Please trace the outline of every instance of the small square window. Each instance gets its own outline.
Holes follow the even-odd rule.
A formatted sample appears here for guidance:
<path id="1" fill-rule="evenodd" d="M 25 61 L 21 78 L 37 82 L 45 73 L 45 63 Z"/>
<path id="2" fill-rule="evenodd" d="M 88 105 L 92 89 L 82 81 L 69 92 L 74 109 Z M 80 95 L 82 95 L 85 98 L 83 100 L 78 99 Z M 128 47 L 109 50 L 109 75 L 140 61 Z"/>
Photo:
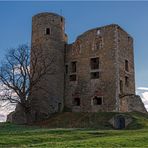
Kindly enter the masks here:
<path id="1" fill-rule="evenodd" d="M 91 72 L 91 79 L 98 79 L 99 77 L 99 72 Z"/>
<path id="2" fill-rule="evenodd" d="M 69 81 L 76 81 L 76 74 L 72 74 L 74 75 L 70 75 L 69 79 L 71 80 Z"/>
<path id="3" fill-rule="evenodd" d="M 95 96 L 93 99 L 93 105 L 102 105 L 102 97 Z"/>

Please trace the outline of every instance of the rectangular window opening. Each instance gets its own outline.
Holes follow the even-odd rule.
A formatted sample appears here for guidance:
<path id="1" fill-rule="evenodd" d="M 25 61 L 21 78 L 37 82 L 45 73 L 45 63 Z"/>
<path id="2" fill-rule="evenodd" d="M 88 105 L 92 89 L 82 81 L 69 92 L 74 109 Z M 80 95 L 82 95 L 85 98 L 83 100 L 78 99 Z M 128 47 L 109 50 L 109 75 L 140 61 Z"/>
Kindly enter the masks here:
<path id="1" fill-rule="evenodd" d="M 128 71 L 129 71 L 129 65 L 128 60 L 125 60 L 125 70 Z"/>
<path id="2" fill-rule="evenodd" d="M 65 65 L 65 73 L 68 74 L 68 65 Z"/>
<path id="3" fill-rule="evenodd" d="M 76 72 L 76 63 L 78 62 L 75 61 L 73 62 L 71 62 L 71 72 L 74 73 Z"/>
<path id="4" fill-rule="evenodd" d="M 63 18 L 61 16 L 61 22 L 63 22 Z"/>
<path id="5" fill-rule="evenodd" d="M 73 105 L 76 106 L 80 106 L 80 98 L 74 98 Z"/>
<path id="6" fill-rule="evenodd" d="M 91 58 L 90 62 L 91 70 L 99 69 L 99 58 Z"/>
<path id="7" fill-rule="evenodd" d="M 93 105 L 102 105 L 103 102 L 102 97 L 95 96 L 93 99 Z"/>
<path id="8" fill-rule="evenodd" d="M 70 75 L 69 79 L 71 80 L 69 81 L 76 81 L 76 74 L 72 74 L 74 75 Z"/>
<path id="9" fill-rule="evenodd" d="M 98 79 L 100 75 L 99 76 L 99 72 L 91 72 L 91 79 Z"/>
<path id="10" fill-rule="evenodd" d="M 46 35 L 50 35 L 51 31 L 50 33 L 50 28 L 46 28 Z"/>
<path id="11" fill-rule="evenodd" d="M 128 88 L 129 84 L 129 77 L 125 76 L 125 84 Z"/>
<path id="12" fill-rule="evenodd" d="M 121 79 L 120 81 L 120 92 L 122 95 L 123 91 L 123 83 Z"/>

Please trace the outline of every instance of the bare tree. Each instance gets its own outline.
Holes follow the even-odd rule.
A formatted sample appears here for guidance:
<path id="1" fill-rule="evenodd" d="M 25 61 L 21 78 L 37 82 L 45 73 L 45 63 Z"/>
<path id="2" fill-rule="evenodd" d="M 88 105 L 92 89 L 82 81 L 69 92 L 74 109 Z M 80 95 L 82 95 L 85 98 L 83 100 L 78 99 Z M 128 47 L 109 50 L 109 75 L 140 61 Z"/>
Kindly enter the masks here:
<path id="1" fill-rule="evenodd" d="M 44 89 L 39 85 L 37 85 L 42 78 L 46 75 L 50 73 L 51 75 L 52 71 L 51 64 L 52 64 L 54 60 L 54 56 L 45 58 L 46 57 L 43 52 L 40 51 L 42 50 L 35 50 L 41 52 L 32 52 L 30 55 L 30 48 L 26 45 L 22 45 L 15 49 L 10 49 L 0 67 L 0 82 L 2 86 L 1 90 L 0 97 L 3 100 L 10 101 L 10 103 L 14 103 L 22 106 L 27 116 L 28 113 L 29 115 L 30 107 L 30 101 L 31 101 L 29 96 L 31 95 L 33 89 Z M 47 63 L 47 58 L 48 58 L 48 62 Z"/>

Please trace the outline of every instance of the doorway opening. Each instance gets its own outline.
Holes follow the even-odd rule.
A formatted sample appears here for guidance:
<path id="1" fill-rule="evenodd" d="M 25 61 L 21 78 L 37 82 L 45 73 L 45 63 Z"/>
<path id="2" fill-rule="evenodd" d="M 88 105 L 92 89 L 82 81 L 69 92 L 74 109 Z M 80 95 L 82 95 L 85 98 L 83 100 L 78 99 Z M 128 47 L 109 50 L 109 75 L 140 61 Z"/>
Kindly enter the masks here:
<path id="1" fill-rule="evenodd" d="M 124 117 L 120 115 L 121 116 L 117 116 L 115 120 L 115 128 L 118 129 L 124 129 L 125 127 L 125 118 Z"/>

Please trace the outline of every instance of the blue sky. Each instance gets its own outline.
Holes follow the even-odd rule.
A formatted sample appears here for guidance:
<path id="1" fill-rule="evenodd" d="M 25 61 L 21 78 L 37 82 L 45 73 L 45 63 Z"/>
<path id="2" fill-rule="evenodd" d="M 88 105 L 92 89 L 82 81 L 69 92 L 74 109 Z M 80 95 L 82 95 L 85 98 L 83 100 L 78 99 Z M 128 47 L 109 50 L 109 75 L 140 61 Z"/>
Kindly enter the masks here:
<path id="1" fill-rule="evenodd" d="M 31 38 L 31 17 L 37 13 L 46 11 L 53 12 L 61 14 L 65 17 L 66 21 L 66 32 L 69 37 L 69 42 L 74 41 L 76 37 L 85 31 L 92 28 L 105 25 L 114 23 L 118 24 L 130 34 L 134 39 L 135 59 L 136 81 L 136 87 L 148 87 L 148 2 L 127 2 L 129 1 L 121 2 L 89 2 L 91 1 L 85 2 L 67 2 L 69 1 L 61 2 L 46 2 L 48 1 L 40 2 L 29 2 L 0 2 L 0 59 L 2 59 L 7 50 L 12 47 L 16 47 L 20 44 L 26 43 L 30 44 Z"/>

